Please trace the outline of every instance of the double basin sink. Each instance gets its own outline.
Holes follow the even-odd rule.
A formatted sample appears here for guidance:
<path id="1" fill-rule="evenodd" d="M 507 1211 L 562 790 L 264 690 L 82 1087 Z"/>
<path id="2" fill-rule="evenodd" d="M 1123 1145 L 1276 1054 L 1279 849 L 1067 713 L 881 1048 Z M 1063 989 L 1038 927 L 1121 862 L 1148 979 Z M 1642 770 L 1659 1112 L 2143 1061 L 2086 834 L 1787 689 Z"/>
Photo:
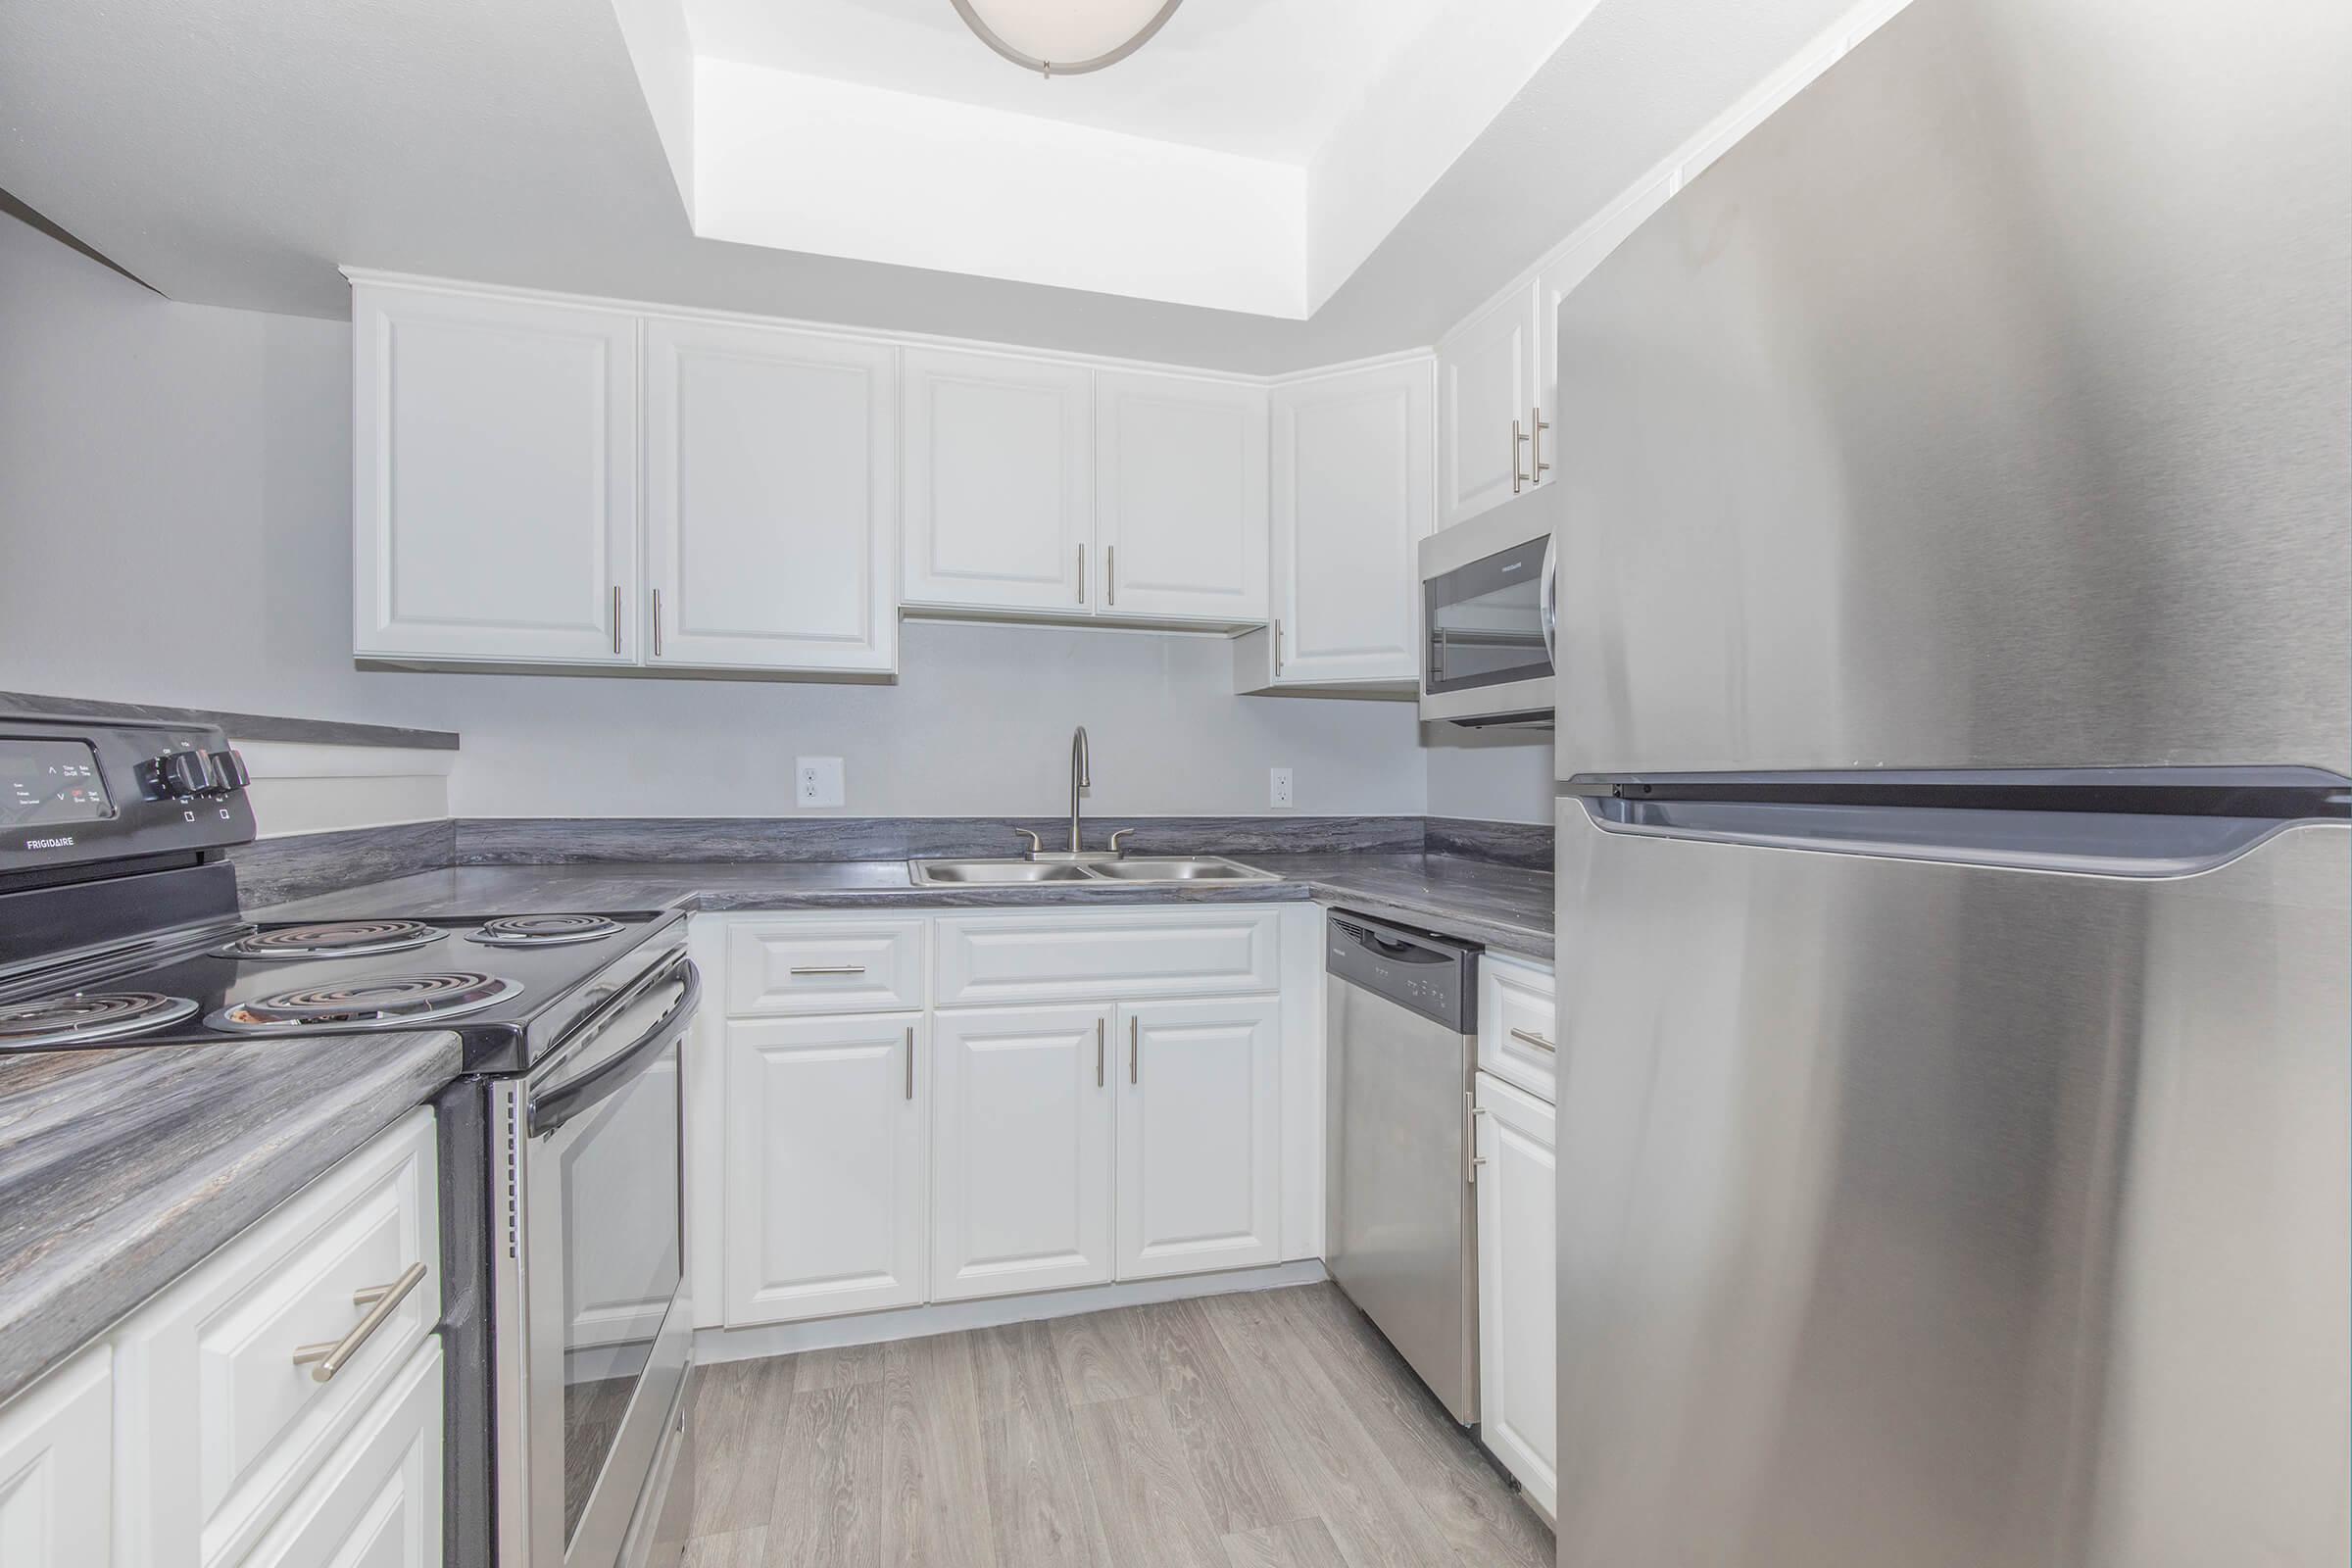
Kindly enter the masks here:
<path id="1" fill-rule="evenodd" d="M 1276 875 L 1216 857 L 1132 857 L 1079 861 L 1035 860 L 1016 858 L 912 859 L 907 862 L 911 880 L 917 887 L 1098 882 L 1128 883 L 1238 882 L 1278 880 Z"/>

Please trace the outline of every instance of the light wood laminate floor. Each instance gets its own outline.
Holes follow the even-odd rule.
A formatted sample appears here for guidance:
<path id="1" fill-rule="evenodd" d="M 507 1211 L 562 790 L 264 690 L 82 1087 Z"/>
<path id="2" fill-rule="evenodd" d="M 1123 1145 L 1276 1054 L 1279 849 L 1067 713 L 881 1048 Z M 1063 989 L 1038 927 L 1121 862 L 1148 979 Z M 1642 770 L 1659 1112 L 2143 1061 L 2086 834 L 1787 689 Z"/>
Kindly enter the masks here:
<path id="1" fill-rule="evenodd" d="M 1553 1568 L 1552 1536 L 1355 1309 L 1331 1285 L 1184 1300 L 877 1346 L 714 1365 L 701 1371 L 694 1412 L 699 1490 L 686 1568 Z"/>

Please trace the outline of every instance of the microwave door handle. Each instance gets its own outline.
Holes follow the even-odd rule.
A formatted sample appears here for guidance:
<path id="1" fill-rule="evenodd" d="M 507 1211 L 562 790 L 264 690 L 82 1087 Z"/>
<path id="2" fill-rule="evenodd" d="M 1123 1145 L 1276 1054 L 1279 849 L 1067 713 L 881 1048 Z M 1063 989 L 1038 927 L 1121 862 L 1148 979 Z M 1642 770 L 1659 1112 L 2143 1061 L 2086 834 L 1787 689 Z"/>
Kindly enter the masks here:
<path id="1" fill-rule="evenodd" d="M 673 972 L 683 981 L 680 995 L 664 1014 L 630 1046 L 555 1089 L 530 1099 L 527 1116 L 528 1136 L 549 1134 L 618 1090 L 680 1033 L 701 1000 L 703 985 L 698 966 L 690 959 L 682 959 Z"/>
<path id="2" fill-rule="evenodd" d="M 1547 537 L 1542 564 L 1539 591 L 1539 610 L 1543 643 L 1547 664 L 1556 672 L 1557 666 L 1556 639 L 1557 600 L 1557 530 Z"/>

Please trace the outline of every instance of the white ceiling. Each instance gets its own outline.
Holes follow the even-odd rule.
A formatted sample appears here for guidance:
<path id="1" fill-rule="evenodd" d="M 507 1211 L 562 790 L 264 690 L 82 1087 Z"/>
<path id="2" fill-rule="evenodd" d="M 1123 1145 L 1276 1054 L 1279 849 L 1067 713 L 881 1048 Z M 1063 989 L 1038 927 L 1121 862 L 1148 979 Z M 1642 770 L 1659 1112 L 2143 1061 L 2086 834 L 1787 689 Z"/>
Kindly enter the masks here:
<path id="1" fill-rule="evenodd" d="M 696 237 L 610 0 L 375 0 L 366 7 L 294 0 L 112 0 L 107 4 L 0 5 L 0 186 L 175 299 L 335 318 L 349 311 L 337 264 L 1244 370 L 1276 372 L 1427 343 L 1833 24 L 1852 0 L 1603 0 L 1309 318 L 1289 319 Z M 1454 18 L 1483 16 L 1481 0 L 1451 0 Z"/>
<path id="2" fill-rule="evenodd" d="M 1086 75 L 1044 79 L 1000 58 L 971 33 L 945 0 L 683 0 L 693 50 L 703 57 L 923 95 L 1247 157 L 1302 165 L 1310 160 L 1406 45 L 1456 7 L 1447 0 L 1185 0 L 1160 32 L 1117 67 Z"/>

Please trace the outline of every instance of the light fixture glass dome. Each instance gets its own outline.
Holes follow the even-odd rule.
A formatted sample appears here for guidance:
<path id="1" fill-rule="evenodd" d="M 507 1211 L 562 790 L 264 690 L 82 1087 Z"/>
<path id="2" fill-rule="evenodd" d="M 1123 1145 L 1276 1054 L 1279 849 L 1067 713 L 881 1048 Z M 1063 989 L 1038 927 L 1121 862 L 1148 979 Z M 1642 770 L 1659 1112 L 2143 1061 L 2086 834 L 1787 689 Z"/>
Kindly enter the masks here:
<path id="1" fill-rule="evenodd" d="M 1127 57 L 1149 40 L 1172 15 L 1182 0 L 951 0 L 975 34 L 1005 59 L 1046 75 L 1082 74 L 1102 69 Z"/>

